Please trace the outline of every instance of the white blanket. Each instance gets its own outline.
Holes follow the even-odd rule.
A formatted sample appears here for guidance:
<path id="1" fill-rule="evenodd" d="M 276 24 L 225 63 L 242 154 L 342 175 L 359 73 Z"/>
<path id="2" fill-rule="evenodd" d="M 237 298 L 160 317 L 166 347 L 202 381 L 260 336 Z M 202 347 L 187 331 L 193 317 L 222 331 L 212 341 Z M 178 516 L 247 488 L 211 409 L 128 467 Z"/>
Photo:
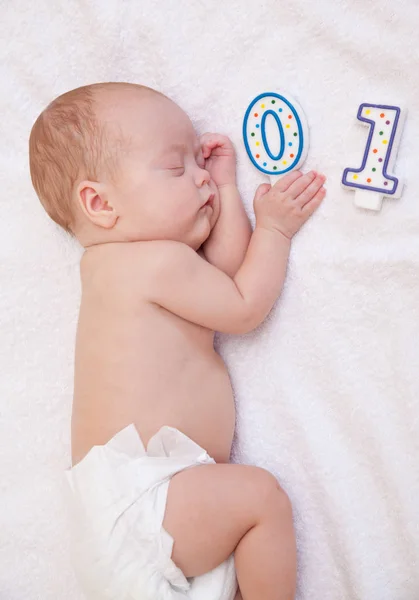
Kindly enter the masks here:
<path id="1" fill-rule="evenodd" d="M 81 600 L 68 559 L 68 535 L 62 501 L 63 471 L 70 462 L 70 423 L 74 338 L 80 290 L 78 268 L 80 249 L 47 219 L 30 185 L 27 154 L 28 136 L 33 120 L 53 97 L 74 87 L 98 81 L 126 80 L 156 87 L 177 101 L 190 115 L 199 133 L 216 131 L 229 135 L 237 148 L 239 188 L 251 218 L 254 190 L 267 178 L 254 169 L 246 155 L 241 135 L 243 113 L 251 99 L 261 92 L 285 90 L 296 97 L 305 110 L 311 131 L 311 147 L 305 169 L 318 168 L 328 176 L 328 196 L 317 213 L 294 239 L 285 291 L 266 322 L 250 335 L 216 338 L 230 370 L 236 394 L 238 414 L 234 459 L 266 467 L 275 473 L 290 495 L 294 506 L 299 548 L 299 600 L 417 600 L 419 596 L 419 184 L 419 104 L 418 3 L 414 0 L 289 0 L 204 0 L 100 0 L 24 0 L 1 3 L 1 121 L 0 317 L 1 321 L 0 490 L 0 600 Z M 370 213 L 353 207 L 353 194 L 339 187 L 343 168 L 359 166 L 367 131 L 355 121 L 360 102 L 404 104 L 409 110 L 395 171 L 407 184 L 401 200 L 385 200 L 381 213 Z"/>

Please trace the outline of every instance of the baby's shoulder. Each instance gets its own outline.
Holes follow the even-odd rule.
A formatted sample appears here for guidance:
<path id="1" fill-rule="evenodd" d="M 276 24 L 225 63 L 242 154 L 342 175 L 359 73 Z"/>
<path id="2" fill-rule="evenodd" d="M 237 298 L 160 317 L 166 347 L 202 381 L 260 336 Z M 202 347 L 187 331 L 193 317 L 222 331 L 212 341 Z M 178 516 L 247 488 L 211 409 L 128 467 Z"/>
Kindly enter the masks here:
<path id="1" fill-rule="evenodd" d="M 134 286 L 138 284 L 152 283 L 153 279 L 158 278 L 164 264 L 172 262 L 178 253 L 181 254 L 185 245 L 179 242 L 164 240 L 118 243 L 111 243 L 89 248 L 82 257 L 80 268 L 82 284 L 86 286 L 93 282 L 97 285 L 104 286 Z"/>

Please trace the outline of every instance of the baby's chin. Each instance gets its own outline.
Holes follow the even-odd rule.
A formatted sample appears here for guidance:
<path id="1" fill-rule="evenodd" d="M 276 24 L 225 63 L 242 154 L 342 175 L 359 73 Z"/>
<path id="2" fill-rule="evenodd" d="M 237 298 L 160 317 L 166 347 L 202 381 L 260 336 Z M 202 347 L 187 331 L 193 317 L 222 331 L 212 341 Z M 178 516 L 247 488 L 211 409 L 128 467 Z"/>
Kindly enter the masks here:
<path id="1" fill-rule="evenodd" d="M 196 250 L 202 246 L 209 237 L 213 226 L 209 215 L 203 215 L 197 224 L 193 235 L 193 239 L 190 239 L 188 244 L 194 249 Z"/>
<path id="2" fill-rule="evenodd" d="M 209 229 L 208 236 L 212 230 L 215 226 L 217 222 L 219 215 L 219 207 L 215 204 L 213 205 L 215 206 L 206 208 L 206 218 L 209 225 Z"/>

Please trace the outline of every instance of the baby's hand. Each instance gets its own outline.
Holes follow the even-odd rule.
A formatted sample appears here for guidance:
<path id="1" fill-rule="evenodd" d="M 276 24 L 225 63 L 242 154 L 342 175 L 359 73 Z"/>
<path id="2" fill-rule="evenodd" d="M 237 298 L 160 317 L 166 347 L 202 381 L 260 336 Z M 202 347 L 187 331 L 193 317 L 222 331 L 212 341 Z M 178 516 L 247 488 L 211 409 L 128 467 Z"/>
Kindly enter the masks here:
<path id="1" fill-rule="evenodd" d="M 220 134 L 212 133 L 205 133 L 200 137 L 200 141 L 205 161 L 205 168 L 209 173 L 215 184 L 219 187 L 228 184 L 236 184 L 236 158 L 234 146 L 228 137 Z"/>
<path id="2" fill-rule="evenodd" d="M 325 181 L 325 176 L 312 171 L 305 175 L 298 171 L 294 171 L 277 182 L 274 186 L 269 189 L 268 185 L 264 184 L 258 188 L 254 201 L 254 207 L 256 219 L 256 226 L 280 232 L 290 240 L 294 235 L 316 210 L 324 198 L 326 191 L 323 185 Z"/>

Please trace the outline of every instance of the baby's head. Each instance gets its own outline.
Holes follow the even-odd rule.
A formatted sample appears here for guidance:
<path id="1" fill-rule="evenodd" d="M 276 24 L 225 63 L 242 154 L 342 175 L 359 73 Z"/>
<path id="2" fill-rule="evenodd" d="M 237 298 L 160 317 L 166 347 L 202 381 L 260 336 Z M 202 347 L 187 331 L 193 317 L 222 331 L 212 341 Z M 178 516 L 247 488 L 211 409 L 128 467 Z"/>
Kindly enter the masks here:
<path id="1" fill-rule="evenodd" d="M 126 83 L 104 83 L 81 87 L 61 95 L 45 108 L 33 126 L 29 141 L 30 168 L 33 185 L 45 209 L 52 219 L 77 238 L 85 248 L 99 243 L 167 239 L 184 242 L 196 249 L 206 240 L 219 215 L 219 196 L 217 187 L 206 170 L 199 139 L 188 116 L 172 101 L 161 93 L 144 86 Z M 212 194 L 214 199 L 206 204 Z"/>

